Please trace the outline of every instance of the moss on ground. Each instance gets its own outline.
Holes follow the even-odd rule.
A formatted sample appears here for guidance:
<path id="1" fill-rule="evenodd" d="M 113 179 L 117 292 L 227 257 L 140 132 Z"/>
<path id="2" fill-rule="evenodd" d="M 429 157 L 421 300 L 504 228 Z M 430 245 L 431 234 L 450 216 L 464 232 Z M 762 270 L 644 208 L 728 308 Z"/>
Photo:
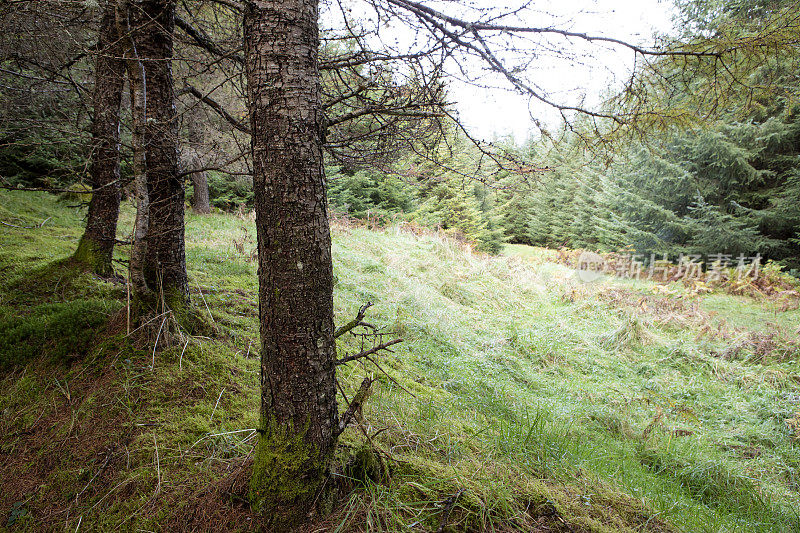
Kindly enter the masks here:
<path id="1" fill-rule="evenodd" d="M 344 531 L 420 531 L 443 530 L 656 531 L 797 531 L 800 451 L 791 424 L 800 409 L 800 356 L 724 357 L 753 333 L 776 327 L 784 340 L 796 337 L 797 309 L 781 310 L 771 302 L 721 294 L 663 294 L 646 282 L 607 280 L 591 285 L 578 284 L 569 269 L 549 262 L 550 251 L 516 246 L 501 258 L 471 254 L 441 236 L 411 234 L 396 226 L 382 232 L 334 227 L 337 324 L 346 323 L 366 300 L 374 301 L 368 318 L 406 339 L 378 361 L 391 379 L 374 366 L 355 363 L 338 368 L 342 386 L 350 398 L 368 372 L 380 378 L 363 410 L 364 432 L 354 427 L 343 433 L 331 482 L 339 498 L 333 512 L 310 527 Z M 253 464 L 278 460 L 256 444 L 259 406 L 259 351 L 256 265 L 233 244 L 254 231 L 250 219 L 229 215 L 187 216 L 187 257 L 193 303 L 210 317 L 212 334 L 187 336 L 185 344 L 154 348 L 127 336 L 116 312 L 126 305 L 125 287 L 64 265 L 82 235 L 82 213 L 46 195 L 0 192 L 0 218 L 23 227 L 48 221 L 41 229 L 0 228 L 0 350 L 6 363 L 0 374 L 0 479 L 0 529 L 15 512 L 14 532 L 65 529 L 142 530 L 251 530 L 260 519 L 247 502 Z M 362 449 L 374 449 L 387 464 L 386 476 L 375 477 L 351 458 Z M 348 334 L 338 342 L 339 356 L 359 351 L 362 339 Z M 121 216 L 120 235 L 130 230 L 132 213 L 127 206 Z M 126 260 L 126 249 L 119 246 L 114 258 Z"/>

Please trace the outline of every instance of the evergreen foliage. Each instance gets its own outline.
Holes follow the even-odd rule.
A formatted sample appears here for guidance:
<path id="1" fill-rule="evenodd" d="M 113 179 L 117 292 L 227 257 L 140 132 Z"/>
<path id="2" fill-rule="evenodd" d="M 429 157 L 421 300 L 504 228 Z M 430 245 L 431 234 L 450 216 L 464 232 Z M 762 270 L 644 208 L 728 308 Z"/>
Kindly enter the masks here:
<path id="1" fill-rule="evenodd" d="M 254 194 L 252 180 L 249 176 L 233 177 L 212 171 L 208 173 L 208 181 L 210 202 L 213 206 L 226 211 L 231 211 L 243 206 L 248 208 L 252 208 L 254 199 Z"/>
<path id="2" fill-rule="evenodd" d="M 645 256 L 658 255 L 700 254 L 707 257 L 720 253 L 771 258 L 791 269 L 800 269 L 800 118 L 794 96 L 798 91 L 794 53 L 790 50 L 782 56 L 756 64 L 745 52 L 733 71 L 755 87 L 743 94 L 733 90 L 714 113 L 715 119 L 698 126 L 649 131 L 639 143 L 618 147 L 611 164 L 599 163 L 577 148 L 577 137 L 589 135 L 577 128 L 554 142 L 538 141 L 538 151 L 551 153 L 541 160 L 554 170 L 539 175 L 534 186 L 520 198 L 510 194 L 502 197 L 499 219 L 509 240 L 545 246 L 615 250 L 630 248 Z M 678 1 L 680 23 L 685 41 L 741 37 L 740 45 L 747 52 L 747 41 L 776 15 L 797 12 L 797 6 L 783 1 L 743 1 L 723 3 L 706 0 Z M 699 105 L 695 93 L 713 81 L 701 75 L 661 96 L 668 107 L 687 109 Z M 683 67 L 664 62 L 660 67 L 672 75 Z M 506 182 L 522 183 L 522 176 L 511 176 Z"/>
<path id="3" fill-rule="evenodd" d="M 359 170 L 352 172 L 346 172 L 337 166 L 327 170 L 329 202 L 338 210 L 358 218 L 364 217 L 370 214 L 384 215 L 388 216 L 412 211 L 415 205 L 413 188 L 401 181 L 384 175 L 374 170 Z"/>
<path id="4" fill-rule="evenodd" d="M 434 157 L 409 151 L 386 172 L 375 169 L 348 169 L 340 167 L 329 167 L 327 171 L 329 201 L 334 208 L 357 218 L 372 216 L 389 218 L 399 216 L 431 228 L 438 228 L 475 244 L 477 250 L 492 254 L 498 254 L 507 238 L 504 224 L 500 219 L 499 200 L 495 183 L 499 179 L 475 162 L 479 157 L 474 146 L 450 131 L 445 139 L 437 146 Z M 505 201 L 527 200 L 521 195 L 505 194 Z"/>

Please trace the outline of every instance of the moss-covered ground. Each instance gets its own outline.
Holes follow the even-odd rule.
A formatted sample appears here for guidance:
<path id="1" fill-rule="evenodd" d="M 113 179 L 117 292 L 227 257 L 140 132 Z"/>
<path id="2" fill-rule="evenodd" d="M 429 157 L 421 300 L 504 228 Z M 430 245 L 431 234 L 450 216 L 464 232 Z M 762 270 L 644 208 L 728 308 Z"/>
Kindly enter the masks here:
<path id="1" fill-rule="evenodd" d="M 800 531 L 800 354 L 798 348 L 800 314 L 795 305 L 720 293 L 696 294 L 681 285 L 610 279 L 583 285 L 546 250 L 511 245 L 497 258 L 475 254 L 441 236 L 391 227 L 379 232 L 337 224 L 333 229 L 336 321 L 342 325 L 370 300 L 369 321 L 405 340 L 377 360 L 383 370 L 358 362 L 339 367 L 343 389 L 350 398 L 368 372 L 379 379 L 363 410 L 363 422 L 344 431 L 331 484 L 338 487 L 331 513 L 307 526 L 312 531 Z M 213 333 L 155 346 L 127 330 L 125 284 L 81 272 L 68 262 L 82 233 L 83 211 L 47 194 L 0 192 L 0 283 L 0 530 L 187 531 L 259 530 L 263 526 L 240 495 L 248 493 L 247 465 L 253 454 L 258 420 L 258 310 L 253 221 L 248 216 L 187 214 L 186 247 L 193 302 L 213 325 Z M 339 341 L 340 356 L 360 349 L 360 338 L 348 334 Z M 124 206 L 119 237 L 124 240 L 131 227 L 132 209 Z M 126 253 L 123 246 L 115 253 L 117 273 L 124 278 Z"/>

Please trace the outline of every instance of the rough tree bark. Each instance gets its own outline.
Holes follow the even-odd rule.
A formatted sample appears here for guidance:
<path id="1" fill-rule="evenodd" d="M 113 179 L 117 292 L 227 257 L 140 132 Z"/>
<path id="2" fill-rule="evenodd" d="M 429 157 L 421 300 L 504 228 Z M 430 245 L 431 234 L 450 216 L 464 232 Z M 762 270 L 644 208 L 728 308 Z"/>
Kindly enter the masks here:
<path id="1" fill-rule="evenodd" d="M 322 121 L 318 64 L 318 0 L 271 0 L 247 3 L 244 18 L 244 37 L 251 127 L 257 237 L 259 261 L 259 293 L 262 346 L 261 381 L 261 424 L 251 483 L 251 495 L 255 506 L 272 516 L 272 527 L 288 528 L 305 518 L 322 490 L 336 442 L 335 350 L 332 294 L 333 288 L 331 246 L 322 155 Z"/>
<path id="2" fill-rule="evenodd" d="M 142 283 L 132 283 L 135 315 L 144 315 L 157 310 L 171 310 L 178 322 L 189 327 L 194 319 L 190 304 L 185 256 L 184 231 L 184 185 L 178 171 L 178 130 L 171 62 L 173 53 L 173 38 L 175 7 L 175 0 L 129 0 L 127 3 L 131 46 L 135 61 L 129 63 L 130 71 L 140 67 L 144 82 L 142 86 L 145 118 L 142 134 L 145 160 L 147 225 L 144 245 L 136 255 L 142 262 L 141 267 Z M 132 268 L 131 272 L 132 282 L 135 274 Z"/>
<path id="3" fill-rule="evenodd" d="M 133 153 L 133 177 L 137 210 L 134 224 L 133 239 L 130 255 L 129 276 L 135 302 L 141 299 L 153 299 L 144 276 L 144 266 L 147 255 L 147 235 L 149 224 L 149 201 L 147 189 L 146 164 L 146 152 L 144 134 L 147 119 L 146 112 L 146 80 L 144 68 L 139 56 L 136 42 L 139 36 L 132 25 L 128 0 L 117 0 L 116 13 L 116 25 L 124 51 L 126 69 L 128 73 L 132 121 L 132 130 L 131 141 Z M 139 312 L 134 304 L 134 319 Z"/>
<path id="4" fill-rule="evenodd" d="M 93 192 L 89 206 L 86 228 L 74 256 L 75 260 L 100 275 L 113 275 L 112 258 L 115 241 L 120 202 L 120 106 L 125 77 L 125 65 L 122 59 L 123 53 L 117 30 L 114 5 L 106 5 L 98 38 L 98 48 L 95 65 L 94 110 L 92 130 L 94 151 L 90 171 Z"/>
<path id="5" fill-rule="evenodd" d="M 187 171 L 194 171 L 190 175 L 193 187 L 193 193 L 191 203 L 193 211 L 197 214 L 209 214 L 211 211 L 209 189 L 206 171 L 199 171 L 203 166 L 203 162 L 199 152 L 202 145 L 202 120 L 201 115 L 195 107 L 188 113 L 187 138 L 187 144 L 184 148 L 184 165 Z"/>
<path id="6" fill-rule="evenodd" d="M 192 205 L 193 211 L 197 214 L 211 214 L 209 187 L 206 173 L 202 171 L 200 172 L 193 172 L 191 176 L 192 178 L 193 190 Z M 197 169 L 202 166 L 202 162 L 196 153 L 191 154 L 190 168 Z"/>

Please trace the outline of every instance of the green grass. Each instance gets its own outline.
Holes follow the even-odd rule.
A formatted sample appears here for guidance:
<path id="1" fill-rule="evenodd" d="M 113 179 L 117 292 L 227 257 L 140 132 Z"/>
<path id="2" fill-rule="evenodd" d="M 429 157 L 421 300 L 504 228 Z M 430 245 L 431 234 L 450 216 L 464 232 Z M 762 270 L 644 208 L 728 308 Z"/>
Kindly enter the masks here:
<path id="1" fill-rule="evenodd" d="M 568 268 L 549 262 L 552 252 L 512 244 L 498 258 L 472 254 L 438 235 L 418 236 L 394 226 L 382 232 L 335 227 L 333 247 L 337 325 L 349 320 L 364 302 L 373 301 L 368 319 L 406 340 L 378 361 L 393 379 L 357 362 L 338 370 L 349 397 L 367 372 L 381 378 L 364 409 L 365 427 L 387 460 L 389 478 L 348 484 L 333 514 L 319 523 L 332 531 L 433 531 L 441 524 L 443 501 L 458 493 L 448 523 L 453 530 L 533 530 L 539 525 L 555 531 L 798 531 L 800 450 L 789 422 L 800 409 L 799 358 L 783 350 L 750 355 L 750 344 L 730 351 L 745 335 L 774 331 L 787 339 L 797 339 L 798 310 L 780 311 L 770 302 L 718 293 L 692 296 L 678 286 L 672 295 L 655 292 L 650 282 L 608 279 L 582 285 Z M 251 451 L 258 412 L 258 314 L 256 264 L 246 257 L 255 245 L 253 221 L 231 215 L 187 216 L 187 259 L 194 304 L 212 315 L 218 334 L 155 352 L 116 331 L 99 333 L 92 347 L 72 356 L 58 353 L 58 345 L 83 346 L 67 326 L 93 316 L 81 306 L 96 306 L 109 316 L 125 305 L 124 288 L 86 275 L 58 271 L 54 266 L 78 246 L 82 213 L 46 195 L 0 192 L 0 221 L 29 226 L 53 216 L 41 229 L 0 228 L 0 339 L 27 350 L 5 370 L 0 385 L 0 452 L 19 454 L 34 473 L 47 455 L 59 451 L 59 459 L 35 486 L 18 487 L 0 499 L 0 530 L 17 502 L 28 512 L 13 528 L 80 527 L 95 529 L 160 529 L 165 524 L 186 523 L 206 487 L 232 473 Z M 341 463 L 368 444 L 360 431 L 351 428 L 342 436 Z M 207 519 L 235 525 L 238 509 L 221 498 Z M 358 339 L 349 335 L 339 340 L 340 355 L 358 350 Z M 132 213 L 126 205 L 119 236 L 129 231 Z M 101 469 L 106 445 L 113 447 L 111 468 Z M 48 284 L 29 283 L 32 268 Z M 34 332 L 23 339 L 17 330 L 24 325 Z M 53 523 L 45 509 L 62 511 Z M 95 434 L 108 427 L 114 439 Z"/>

